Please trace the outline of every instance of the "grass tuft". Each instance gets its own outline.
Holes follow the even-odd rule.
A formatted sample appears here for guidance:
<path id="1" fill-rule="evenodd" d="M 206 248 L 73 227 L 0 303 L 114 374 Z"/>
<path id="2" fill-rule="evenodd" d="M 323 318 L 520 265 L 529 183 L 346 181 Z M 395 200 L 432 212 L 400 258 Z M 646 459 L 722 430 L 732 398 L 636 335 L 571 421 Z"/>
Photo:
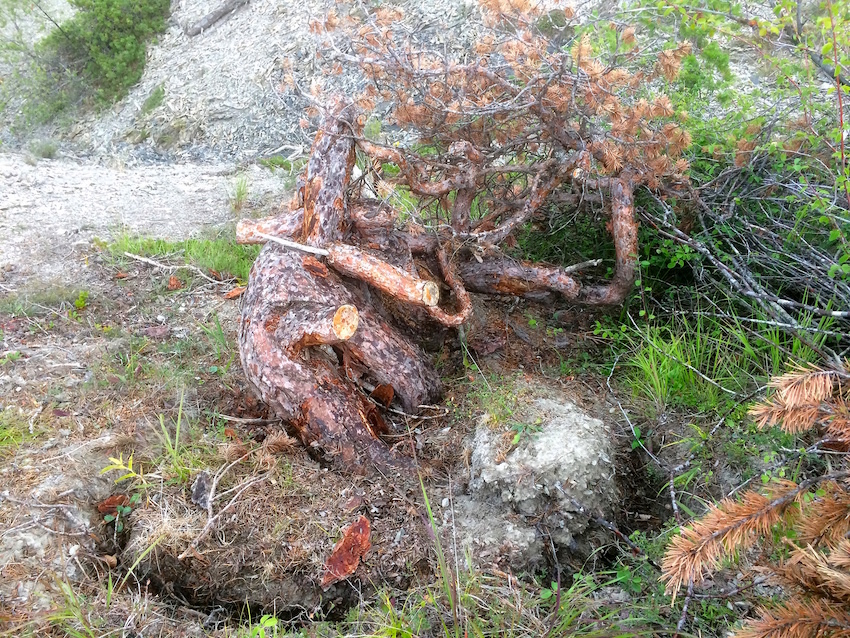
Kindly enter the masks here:
<path id="1" fill-rule="evenodd" d="M 174 242 L 168 240 L 123 236 L 106 246 L 111 254 L 118 259 L 123 259 L 126 252 L 148 257 L 182 259 L 185 263 L 216 271 L 224 277 L 231 276 L 243 282 L 247 280 L 250 268 L 260 250 L 259 246 L 245 246 L 236 244 L 234 239 L 226 238 L 204 239 L 192 239 Z"/>

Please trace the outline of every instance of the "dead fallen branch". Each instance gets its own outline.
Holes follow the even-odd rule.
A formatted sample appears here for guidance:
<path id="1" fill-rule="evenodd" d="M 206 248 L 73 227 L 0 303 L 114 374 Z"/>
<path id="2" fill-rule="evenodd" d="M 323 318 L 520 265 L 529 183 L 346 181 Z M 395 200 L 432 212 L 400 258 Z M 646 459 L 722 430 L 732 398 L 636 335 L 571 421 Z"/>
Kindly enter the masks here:
<path id="1" fill-rule="evenodd" d="M 226 0 L 221 6 L 190 26 L 184 28 L 184 32 L 188 37 L 193 37 L 198 35 L 210 28 L 218 22 L 232 13 L 238 8 L 248 2 L 248 0 Z"/>

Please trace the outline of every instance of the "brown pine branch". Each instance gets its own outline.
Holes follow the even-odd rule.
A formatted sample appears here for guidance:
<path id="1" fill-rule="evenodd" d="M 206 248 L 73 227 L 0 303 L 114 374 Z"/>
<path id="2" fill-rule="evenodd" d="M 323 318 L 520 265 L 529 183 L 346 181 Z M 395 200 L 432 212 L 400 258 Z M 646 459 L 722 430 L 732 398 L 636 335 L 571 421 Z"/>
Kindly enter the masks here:
<path id="1" fill-rule="evenodd" d="M 850 638 L 850 611 L 840 606 L 819 601 L 803 601 L 791 599 L 782 606 L 772 610 L 764 609 L 760 610 L 761 619 L 747 622 L 742 629 L 733 634 L 733 638 Z"/>
<path id="2" fill-rule="evenodd" d="M 662 580 L 666 582 L 666 592 L 675 598 L 682 586 L 692 580 L 697 584 L 703 581 L 707 572 L 716 568 L 723 554 L 751 546 L 759 536 L 765 535 L 786 515 L 788 507 L 804 493 L 822 481 L 843 479 L 850 476 L 850 470 L 808 479 L 795 486 L 789 482 L 774 484 L 771 495 L 767 496 L 752 491 L 744 493 L 739 500 L 725 499 L 716 506 L 712 506 L 707 514 L 688 528 L 683 528 L 680 536 L 675 537 L 669 545 L 662 564 Z"/>
<path id="3" fill-rule="evenodd" d="M 842 604 L 850 604 L 850 572 L 832 565 L 827 555 L 816 550 L 810 546 L 806 547 L 799 547 L 788 541 L 794 550 L 788 562 L 777 567 L 776 574 L 787 582 L 796 586 L 806 592 Z"/>
<path id="4" fill-rule="evenodd" d="M 840 382 L 840 374 L 834 370 L 826 370 L 810 364 L 794 366 L 793 370 L 771 380 L 769 385 L 776 389 L 786 407 L 791 409 L 805 405 L 818 404 L 830 397 L 836 384 Z"/>
<path id="5" fill-rule="evenodd" d="M 850 492 L 836 482 L 829 482 L 822 488 L 827 493 L 822 497 L 816 499 L 807 504 L 805 514 L 797 524 L 798 537 L 800 541 L 807 544 L 818 545 L 824 542 L 829 545 L 834 544 L 843 539 L 850 529 Z"/>

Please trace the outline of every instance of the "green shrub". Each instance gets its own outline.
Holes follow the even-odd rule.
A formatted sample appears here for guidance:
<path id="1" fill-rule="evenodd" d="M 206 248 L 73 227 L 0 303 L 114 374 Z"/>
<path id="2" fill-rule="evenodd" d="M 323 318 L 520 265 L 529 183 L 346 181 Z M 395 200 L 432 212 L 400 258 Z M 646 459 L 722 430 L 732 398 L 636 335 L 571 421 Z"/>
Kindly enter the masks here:
<path id="1" fill-rule="evenodd" d="M 140 79 L 144 66 L 147 40 L 165 30 L 165 20 L 170 8 L 170 0 L 69 0 L 78 11 L 73 18 L 61 25 L 44 39 L 40 45 L 48 51 L 54 51 L 94 87 L 99 100 L 107 102 L 120 98 Z"/>
<path id="2" fill-rule="evenodd" d="M 48 34 L 33 44 L 29 36 L 19 29 L 7 28 L 0 32 L 0 57 L 5 69 L 0 88 L 0 108 L 13 130 L 26 130 L 47 122 L 62 124 L 71 119 L 76 108 L 107 105 L 122 97 L 140 78 L 144 67 L 147 44 L 153 36 L 163 31 L 170 6 L 169 0 L 68 0 L 75 12 L 69 19 L 62 21 L 58 15 L 47 11 L 38 3 L 27 3 L 20 0 L 0 0 L 0 27 L 18 24 L 32 24 L 35 31 Z M 156 90 L 153 99 L 161 99 Z"/>

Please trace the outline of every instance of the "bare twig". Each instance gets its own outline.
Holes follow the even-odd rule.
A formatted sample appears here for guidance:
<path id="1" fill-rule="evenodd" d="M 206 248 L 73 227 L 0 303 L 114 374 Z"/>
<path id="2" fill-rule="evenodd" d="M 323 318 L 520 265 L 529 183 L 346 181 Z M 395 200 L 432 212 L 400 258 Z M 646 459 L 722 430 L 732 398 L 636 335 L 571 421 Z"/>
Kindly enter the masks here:
<path id="1" fill-rule="evenodd" d="M 254 485 L 266 479 L 268 475 L 266 474 L 260 476 L 251 478 L 244 482 L 237 492 L 225 506 L 220 509 L 218 513 L 208 519 L 204 527 L 201 531 L 190 544 L 185 551 L 178 556 L 178 560 L 183 561 L 188 556 L 196 550 L 201 541 L 203 541 L 212 530 L 217 522 L 225 512 L 229 511 L 236 503 L 245 491 Z M 212 503 L 212 497 L 209 502 Z"/>
<path id="2" fill-rule="evenodd" d="M 182 269 L 187 269 L 193 271 L 206 280 L 217 285 L 223 283 L 208 276 L 200 269 L 194 266 L 188 264 L 180 265 L 180 266 L 164 264 L 155 260 L 128 252 L 124 252 L 124 256 L 160 269 L 170 271 Z"/>

